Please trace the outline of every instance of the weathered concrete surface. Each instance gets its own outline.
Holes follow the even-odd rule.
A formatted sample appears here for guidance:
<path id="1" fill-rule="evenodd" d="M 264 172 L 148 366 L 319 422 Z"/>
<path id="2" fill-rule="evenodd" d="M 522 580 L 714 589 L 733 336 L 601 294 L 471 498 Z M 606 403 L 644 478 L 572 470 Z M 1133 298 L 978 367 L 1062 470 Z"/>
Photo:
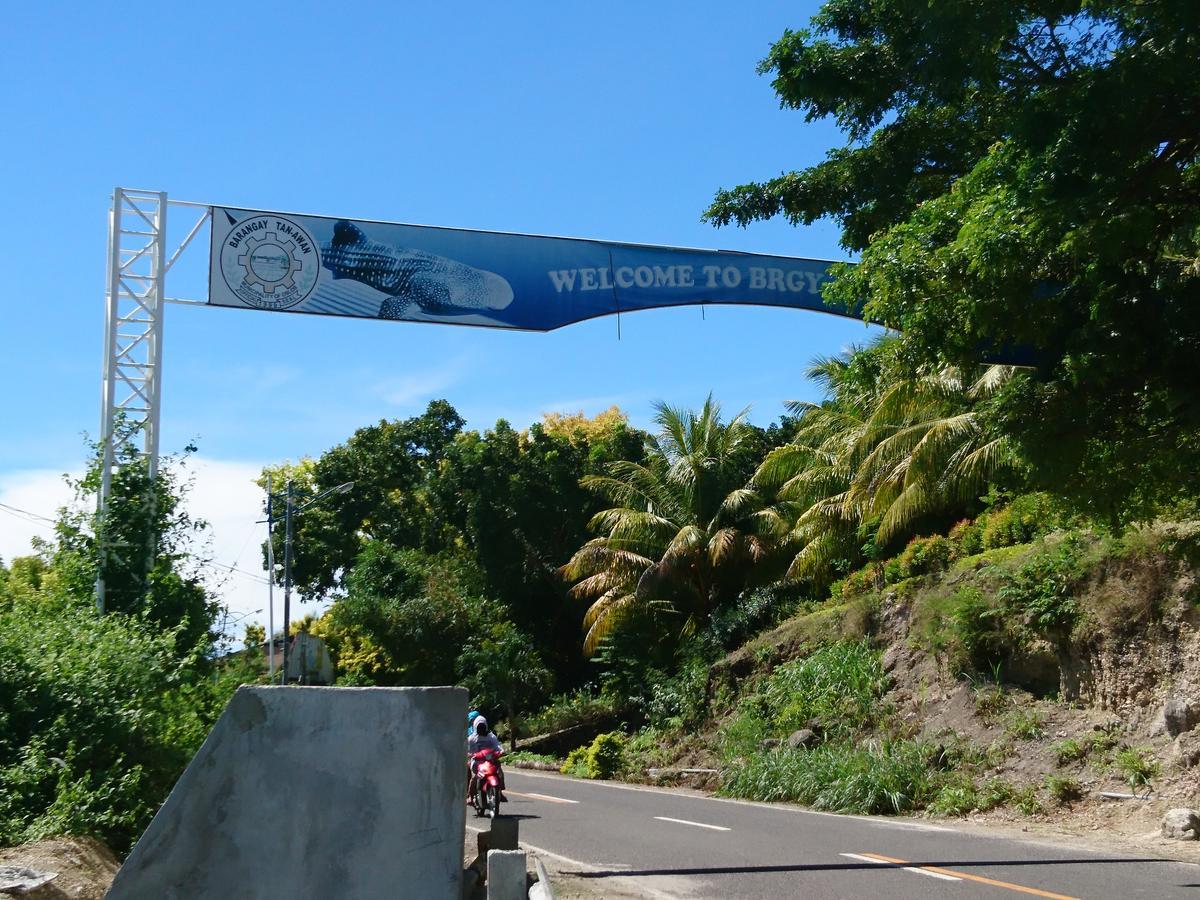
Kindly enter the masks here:
<path id="1" fill-rule="evenodd" d="M 116 877 L 108 898 L 283 898 L 292 897 L 460 899 L 464 823 L 464 721 L 469 697 L 462 688 L 242 687 L 237 693 Z"/>
<path id="2" fill-rule="evenodd" d="M 487 857 L 487 900 L 527 900 L 527 853 L 521 850 L 489 850 Z"/>

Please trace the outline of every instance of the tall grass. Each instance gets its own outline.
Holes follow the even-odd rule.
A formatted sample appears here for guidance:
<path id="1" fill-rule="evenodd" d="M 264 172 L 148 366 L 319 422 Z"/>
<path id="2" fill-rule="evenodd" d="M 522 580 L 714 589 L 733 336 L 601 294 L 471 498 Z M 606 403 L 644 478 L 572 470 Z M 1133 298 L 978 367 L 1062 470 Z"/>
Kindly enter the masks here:
<path id="1" fill-rule="evenodd" d="M 774 671 L 756 693 L 742 700 L 735 715 L 722 731 L 725 758 L 753 754 L 766 737 L 783 737 L 817 719 L 827 737 L 835 739 L 848 736 L 870 725 L 878 717 L 880 699 L 887 689 L 887 678 L 882 668 L 880 652 L 864 642 L 838 642 L 827 646 L 802 659 L 784 664 Z"/>
<path id="2" fill-rule="evenodd" d="M 924 745 L 910 741 L 894 741 L 858 748 L 828 743 L 809 751 L 777 750 L 757 753 L 726 771 L 720 793 L 727 796 L 764 801 L 790 801 L 833 812 L 868 814 L 894 814 L 924 807 L 937 791 L 936 773 L 931 766 L 930 753 Z"/>

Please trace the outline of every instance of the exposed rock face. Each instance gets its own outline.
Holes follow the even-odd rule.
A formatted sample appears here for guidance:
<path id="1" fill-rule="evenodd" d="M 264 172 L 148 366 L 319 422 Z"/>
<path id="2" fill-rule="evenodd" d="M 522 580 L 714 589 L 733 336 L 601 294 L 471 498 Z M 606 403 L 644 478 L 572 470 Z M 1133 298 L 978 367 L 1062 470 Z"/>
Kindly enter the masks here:
<path id="1" fill-rule="evenodd" d="M 1191 731 L 1178 735 L 1172 747 L 1172 760 L 1181 768 L 1191 768 L 1200 762 L 1200 734 Z"/>
<path id="2" fill-rule="evenodd" d="M 1177 808 L 1169 810 L 1162 822 L 1161 831 L 1163 837 L 1176 840 L 1196 840 L 1200 833 L 1200 814 L 1189 808 Z"/>
<path id="3" fill-rule="evenodd" d="M 812 729 L 804 728 L 796 731 L 791 734 L 787 740 L 788 746 L 792 749 L 807 748 L 815 745 L 819 740 L 818 736 Z"/>
<path id="4" fill-rule="evenodd" d="M 1200 706 L 1181 698 L 1173 697 L 1167 701 L 1161 712 L 1162 726 L 1167 734 L 1174 737 L 1192 729 L 1200 719 Z"/>

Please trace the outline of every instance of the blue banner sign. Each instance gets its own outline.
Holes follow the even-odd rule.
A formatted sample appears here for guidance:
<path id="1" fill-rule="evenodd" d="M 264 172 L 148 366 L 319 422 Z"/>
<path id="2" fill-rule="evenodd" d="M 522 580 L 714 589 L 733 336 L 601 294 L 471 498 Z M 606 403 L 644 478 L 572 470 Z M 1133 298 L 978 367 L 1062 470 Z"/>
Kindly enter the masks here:
<path id="1" fill-rule="evenodd" d="M 819 296 L 831 263 L 821 260 L 374 222 L 213 207 L 209 303 L 221 306 L 358 317 L 462 324 L 541 331 L 613 313 L 692 304 L 752 304 L 815 310 L 860 318 L 850 311 L 828 307 Z"/>

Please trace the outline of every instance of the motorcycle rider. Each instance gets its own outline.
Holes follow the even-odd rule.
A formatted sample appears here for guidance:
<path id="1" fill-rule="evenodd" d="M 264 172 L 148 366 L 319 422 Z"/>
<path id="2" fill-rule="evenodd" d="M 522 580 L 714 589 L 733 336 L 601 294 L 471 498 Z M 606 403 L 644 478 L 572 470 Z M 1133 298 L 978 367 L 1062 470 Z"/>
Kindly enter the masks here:
<path id="1" fill-rule="evenodd" d="M 473 799 L 476 788 L 476 781 L 475 776 L 478 762 L 473 755 L 484 749 L 492 749 L 498 753 L 503 752 L 502 746 L 495 734 L 491 733 L 486 719 L 481 715 L 477 715 L 472 724 L 473 729 L 471 734 L 468 738 L 469 786 L 468 803 Z M 500 792 L 500 800 L 508 801 L 504 794 L 504 776 L 503 769 L 499 767 Z"/>

